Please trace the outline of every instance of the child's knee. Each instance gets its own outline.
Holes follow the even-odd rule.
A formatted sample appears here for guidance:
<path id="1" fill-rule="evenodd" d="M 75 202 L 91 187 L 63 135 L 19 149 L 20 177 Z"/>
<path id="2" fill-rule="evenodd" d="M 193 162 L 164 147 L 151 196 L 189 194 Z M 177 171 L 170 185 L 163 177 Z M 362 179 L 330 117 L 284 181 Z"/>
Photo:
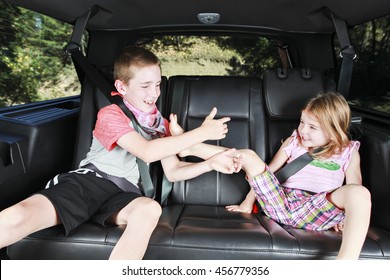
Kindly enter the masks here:
<path id="1" fill-rule="evenodd" d="M 19 203 L 0 212 L 0 222 L 3 227 L 9 227 L 14 229 L 22 225 L 28 220 L 29 220 L 29 211 L 24 205 Z"/>
<path id="2" fill-rule="evenodd" d="M 349 193 L 349 197 L 355 204 L 359 204 L 360 207 L 364 207 L 371 208 L 371 194 L 369 190 L 365 187 L 361 185 L 352 185 Z"/>
<path id="3" fill-rule="evenodd" d="M 159 217 L 161 216 L 162 210 L 162 209 L 159 203 L 152 199 L 145 199 L 141 204 L 137 205 L 137 210 L 135 211 L 139 217 L 146 221 L 158 221 Z"/>

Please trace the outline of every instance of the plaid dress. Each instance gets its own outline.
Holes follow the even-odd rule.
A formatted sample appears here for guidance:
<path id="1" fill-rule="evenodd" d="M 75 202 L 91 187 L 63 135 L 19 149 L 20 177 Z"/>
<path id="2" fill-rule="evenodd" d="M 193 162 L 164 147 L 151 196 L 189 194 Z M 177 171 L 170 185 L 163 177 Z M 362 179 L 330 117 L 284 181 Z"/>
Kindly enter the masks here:
<path id="1" fill-rule="evenodd" d="M 326 198 L 327 192 L 313 193 L 304 190 L 287 188 L 282 186 L 272 172 L 267 168 L 265 172 L 253 178 L 247 178 L 247 181 L 254 190 L 256 198 L 265 214 L 269 217 L 278 222 L 292 227 L 318 231 L 330 229 L 344 220 L 344 212 L 338 208 Z"/>

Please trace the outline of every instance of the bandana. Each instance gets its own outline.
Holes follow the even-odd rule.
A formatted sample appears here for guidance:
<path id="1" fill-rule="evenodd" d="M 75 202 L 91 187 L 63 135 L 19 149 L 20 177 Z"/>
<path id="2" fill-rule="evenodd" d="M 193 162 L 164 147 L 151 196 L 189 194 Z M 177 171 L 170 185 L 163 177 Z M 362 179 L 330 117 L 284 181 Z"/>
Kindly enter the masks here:
<path id="1" fill-rule="evenodd" d="M 166 128 L 164 119 L 158 109 L 156 105 L 154 105 L 154 108 L 148 113 L 143 112 L 133 106 L 127 101 L 124 98 L 123 101 L 127 108 L 132 112 L 138 123 L 141 129 L 148 134 L 153 136 L 157 135 L 163 137 L 168 133 Z M 119 94 L 113 91 L 112 95 L 117 95 Z"/>

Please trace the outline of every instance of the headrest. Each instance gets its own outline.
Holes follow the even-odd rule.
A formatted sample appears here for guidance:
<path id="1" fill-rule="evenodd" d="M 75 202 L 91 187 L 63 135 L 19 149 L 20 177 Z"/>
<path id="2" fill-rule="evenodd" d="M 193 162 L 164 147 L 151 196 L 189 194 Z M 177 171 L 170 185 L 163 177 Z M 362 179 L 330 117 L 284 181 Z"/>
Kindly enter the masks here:
<path id="1" fill-rule="evenodd" d="M 249 109 L 248 104 L 255 101 L 251 99 L 261 99 L 261 78 L 238 77 L 216 76 L 186 76 L 184 77 L 174 77 L 174 80 L 170 78 L 170 82 L 175 82 L 175 87 L 180 88 L 179 83 L 186 83 L 183 86 L 184 98 L 188 98 L 188 116 L 195 118 L 203 118 L 208 115 L 213 107 L 217 107 L 218 111 L 217 117 L 226 116 L 234 118 L 242 118 L 249 119 L 251 116 L 251 112 Z"/>
<path id="2" fill-rule="evenodd" d="M 269 69 L 264 73 L 263 82 L 265 101 L 267 112 L 270 117 L 281 118 L 298 118 L 302 109 L 308 100 L 317 96 L 317 94 L 335 90 L 336 88 L 334 81 L 328 78 L 325 78 L 321 71 L 315 70 L 311 70 L 307 68 L 295 68 L 285 69 L 280 68 L 276 69 Z"/>

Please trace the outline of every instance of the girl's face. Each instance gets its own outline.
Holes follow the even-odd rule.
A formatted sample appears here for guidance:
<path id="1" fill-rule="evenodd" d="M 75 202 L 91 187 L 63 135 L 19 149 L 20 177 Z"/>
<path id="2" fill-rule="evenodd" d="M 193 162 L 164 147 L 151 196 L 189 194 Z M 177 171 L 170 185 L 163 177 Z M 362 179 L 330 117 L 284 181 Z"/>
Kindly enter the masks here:
<path id="1" fill-rule="evenodd" d="M 329 143 L 331 139 L 330 135 L 324 130 L 322 128 L 318 120 L 314 115 L 307 111 L 302 111 L 300 122 L 298 129 L 299 134 L 301 139 L 301 143 L 306 149 L 311 148 L 317 148 L 325 145 Z"/>
<path id="2" fill-rule="evenodd" d="M 157 65 L 149 65 L 151 66 L 139 67 L 134 70 L 135 74 L 134 77 L 129 80 L 127 85 L 121 82 L 119 86 L 122 90 L 117 89 L 130 104 L 136 108 L 146 113 L 151 112 L 155 108 L 155 104 L 157 100 L 160 95 L 161 73 L 160 67 Z"/>

